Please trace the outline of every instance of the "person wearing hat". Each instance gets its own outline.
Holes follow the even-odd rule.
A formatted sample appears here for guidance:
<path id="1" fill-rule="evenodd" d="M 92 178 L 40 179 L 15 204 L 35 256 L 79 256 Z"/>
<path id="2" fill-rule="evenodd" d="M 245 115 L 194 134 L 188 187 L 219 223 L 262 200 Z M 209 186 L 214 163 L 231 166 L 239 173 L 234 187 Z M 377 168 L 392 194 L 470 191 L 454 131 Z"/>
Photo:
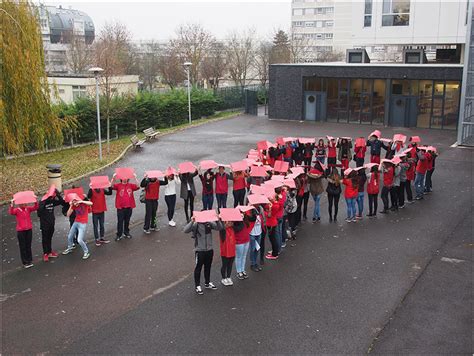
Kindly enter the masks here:
<path id="1" fill-rule="evenodd" d="M 16 207 L 14 201 L 12 198 L 8 211 L 9 214 L 15 216 L 16 220 L 16 226 L 17 236 L 20 252 L 21 259 L 23 264 L 24 268 L 29 268 L 33 267 L 32 259 L 33 260 L 31 247 L 32 239 L 32 228 L 31 213 L 39 209 L 39 205 L 36 201 L 34 205 L 20 204 Z"/>
<path id="2" fill-rule="evenodd" d="M 74 245 L 73 238 L 77 230 L 78 234 L 77 240 L 83 251 L 83 260 L 88 259 L 90 255 L 87 245 L 84 240 L 85 240 L 85 234 L 88 221 L 88 215 L 91 211 L 90 207 L 94 204 L 89 201 L 83 200 L 75 193 L 71 193 L 67 196 L 70 206 L 67 213 L 68 218 L 75 211 L 75 220 L 70 230 L 67 238 L 68 244 L 68 248 L 61 253 L 64 255 L 66 255 L 74 251 Z"/>
<path id="3" fill-rule="evenodd" d="M 58 257 L 58 253 L 52 250 L 52 239 L 55 229 L 55 216 L 54 211 L 56 206 L 62 206 L 64 203 L 64 201 L 57 189 L 52 190 L 54 191 L 49 192 L 43 196 L 38 208 L 37 214 L 39 218 L 40 222 L 40 228 L 42 236 L 43 260 L 45 262 L 49 262 L 49 259 Z"/>

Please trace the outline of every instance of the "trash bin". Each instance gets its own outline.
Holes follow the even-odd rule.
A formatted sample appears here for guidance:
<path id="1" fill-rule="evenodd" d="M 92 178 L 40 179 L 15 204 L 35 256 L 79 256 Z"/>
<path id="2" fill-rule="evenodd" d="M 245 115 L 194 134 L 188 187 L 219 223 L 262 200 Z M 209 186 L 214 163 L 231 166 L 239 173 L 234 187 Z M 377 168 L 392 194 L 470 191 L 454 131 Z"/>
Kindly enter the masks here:
<path id="1" fill-rule="evenodd" d="M 54 184 L 57 190 L 61 192 L 62 190 L 62 182 L 61 165 L 59 164 L 50 164 L 46 166 L 48 170 L 48 184 L 50 187 L 53 183 Z"/>

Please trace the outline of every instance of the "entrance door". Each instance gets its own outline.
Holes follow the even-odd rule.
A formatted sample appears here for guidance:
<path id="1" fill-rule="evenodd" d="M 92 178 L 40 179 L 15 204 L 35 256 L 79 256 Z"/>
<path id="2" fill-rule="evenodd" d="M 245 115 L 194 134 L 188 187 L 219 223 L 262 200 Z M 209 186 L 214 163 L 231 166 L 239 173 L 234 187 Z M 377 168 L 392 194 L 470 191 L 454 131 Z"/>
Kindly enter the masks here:
<path id="1" fill-rule="evenodd" d="M 320 121 L 325 120 L 326 116 L 326 92 L 305 92 L 305 120 L 314 121 Z"/>
<path id="2" fill-rule="evenodd" d="M 396 127 L 415 127 L 417 120 L 417 96 L 399 95 L 392 95 L 390 108 L 390 112 L 389 125 Z"/>

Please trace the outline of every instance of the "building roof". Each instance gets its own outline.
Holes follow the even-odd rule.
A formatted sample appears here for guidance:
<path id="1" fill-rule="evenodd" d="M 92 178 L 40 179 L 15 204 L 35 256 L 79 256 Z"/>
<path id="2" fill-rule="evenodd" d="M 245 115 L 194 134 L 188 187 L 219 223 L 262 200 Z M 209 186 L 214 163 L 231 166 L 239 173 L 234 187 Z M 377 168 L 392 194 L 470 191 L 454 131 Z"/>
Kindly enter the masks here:
<path id="1" fill-rule="evenodd" d="M 74 26 L 74 20 L 79 20 L 79 19 L 84 21 L 84 30 L 87 32 L 94 31 L 94 24 L 90 16 L 85 13 L 81 11 L 69 8 L 67 9 L 61 7 L 49 6 L 45 6 L 41 5 L 40 10 L 45 10 L 48 14 L 50 21 L 50 28 L 53 33 L 55 31 L 72 30 Z"/>
<path id="2" fill-rule="evenodd" d="M 357 63 L 335 62 L 316 62 L 312 63 L 285 63 L 271 64 L 271 66 L 293 66 L 316 67 L 342 67 L 346 66 L 353 67 L 411 67 L 421 67 L 425 68 L 428 67 L 433 68 L 437 68 L 456 67 L 463 68 L 463 64 L 450 64 L 442 63 L 444 64 L 430 63 L 420 64 L 398 63 L 375 62 L 369 63 Z"/>

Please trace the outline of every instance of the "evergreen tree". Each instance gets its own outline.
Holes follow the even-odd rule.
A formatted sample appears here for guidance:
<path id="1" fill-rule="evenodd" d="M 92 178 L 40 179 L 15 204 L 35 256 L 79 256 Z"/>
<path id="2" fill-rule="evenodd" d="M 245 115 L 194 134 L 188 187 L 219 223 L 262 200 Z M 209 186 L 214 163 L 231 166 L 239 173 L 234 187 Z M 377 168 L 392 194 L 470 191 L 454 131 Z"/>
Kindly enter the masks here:
<path id="1" fill-rule="evenodd" d="M 278 30 L 273 39 L 273 44 L 270 59 L 270 63 L 290 63 L 291 56 L 290 43 L 288 36 L 284 30 Z"/>

